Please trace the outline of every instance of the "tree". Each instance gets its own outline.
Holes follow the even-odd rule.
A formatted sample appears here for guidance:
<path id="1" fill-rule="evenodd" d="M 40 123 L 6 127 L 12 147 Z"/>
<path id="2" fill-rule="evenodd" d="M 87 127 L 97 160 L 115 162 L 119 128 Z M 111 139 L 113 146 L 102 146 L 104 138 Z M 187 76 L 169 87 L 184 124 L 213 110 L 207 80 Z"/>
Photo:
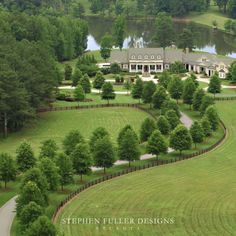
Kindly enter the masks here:
<path id="1" fill-rule="evenodd" d="M 161 109 L 161 113 L 164 115 L 165 115 L 167 111 L 172 110 L 174 110 L 178 118 L 179 116 L 179 119 L 181 115 L 180 112 L 179 107 L 176 101 L 172 99 L 168 99 L 165 101 L 164 102 Z"/>
<path id="2" fill-rule="evenodd" d="M 73 164 L 73 168 L 74 168 L 76 174 L 80 175 L 82 182 L 82 179 L 83 175 L 87 175 L 91 172 L 92 160 L 91 155 L 88 144 L 86 143 L 81 143 L 77 145 L 73 151 L 70 156 L 71 156 Z"/>
<path id="3" fill-rule="evenodd" d="M 43 195 L 39 188 L 35 182 L 29 181 L 24 185 L 20 191 L 20 194 L 18 198 L 17 199 L 17 206 L 16 208 L 17 212 L 17 216 L 21 216 L 23 208 L 26 206 L 31 202 L 34 202 L 38 205 L 42 207 L 45 207 L 47 204 Z"/>
<path id="4" fill-rule="evenodd" d="M 140 134 L 140 138 L 141 142 L 144 142 L 148 140 L 148 139 L 156 128 L 156 126 L 154 120 L 150 118 L 146 118 L 141 125 Z"/>
<path id="5" fill-rule="evenodd" d="M 229 19 L 227 20 L 226 20 L 224 24 L 224 28 L 226 31 L 226 32 L 230 33 L 232 29 L 232 22 L 234 22 L 230 19 Z"/>
<path id="6" fill-rule="evenodd" d="M 72 183 L 73 183 L 73 165 L 70 157 L 63 153 L 61 153 L 60 155 L 59 153 L 57 160 L 56 159 L 56 164 L 58 168 L 58 173 L 60 177 L 59 180 L 61 186 L 61 190 L 63 190 L 65 185 Z"/>
<path id="7" fill-rule="evenodd" d="M 143 82 L 139 77 L 136 81 L 136 82 L 133 87 L 132 92 L 132 98 L 137 99 L 139 99 L 139 104 L 140 102 L 141 97 L 142 99 L 143 87 Z"/>
<path id="8" fill-rule="evenodd" d="M 192 125 L 190 129 L 190 133 L 192 138 L 193 143 L 195 144 L 195 148 L 196 148 L 196 144 L 198 143 L 202 143 L 204 139 L 204 131 L 201 125 L 198 121 L 195 121 Z"/>
<path id="9" fill-rule="evenodd" d="M 110 140 L 108 136 L 105 136 L 105 137 L 98 139 L 95 144 L 93 156 L 94 157 L 95 165 L 98 167 L 102 167 L 104 170 L 104 175 L 106 171 L 106 168 L 108 168 L 112 167 L 115 161 L 115 154 L 114 150 L 113 145 Z"/>
<path id="10" fill-rule="evenodd" d="M 57 234 L 55 226 L 53 224 L 49 218 L 45 216 L 40 216 L 29 228 L 27 231 L 27 236 L 39 236 L 43 235 L 52 236 L 56 236 Z"/>
<path id="11" fill-rule="evenodd" d="M 236 63 L 233 63 L 229 69 L 229 74 L 228 75 L 229 79 L 231 82 L 231 83 L 235 84 L 236 82 Z"/>
<path id="12" fill-rule="evenodd" d="M 5 153 L 1 153 L 3 154 L 0 154 L 0 180 L 4 182 L 5 190 L 8 182 L 11 181 L 15 180 L 16 176 L 16 169 L 15 164 L 11 156 Z"/>
<path id="13" fill-rule="evenodd" d="M 201 121 L 201 125 L 203 129 L 204 135 L 206 137 L 207 137 L 211 136 L 212 132 L 211 124 L 206 116 L 204 116 Z"/>
<path id="14" fill-rule="evenodd" d="M 168 121 L 170 125 L 171 130 L 175 129 L 180 123 L 179 117 L 177 116 L 175 111 L 174 110 L 170 110 L 166 112 L 165 115 L 165 116 Z"/>
<path id="15" fill-rule="evenodd" d="M 166 47 L 171 45 L 173 37 L 173 24 L 172 17 L 165 13 L 162 12 L 157 15 L 156 24 L 156 40 L 159 44 L 159 45 L 165 49 Z"/>
<path id="16" fill-rule="evenodd" d="M 42 196 L 43 196 L 45 204 L 46 203 L 48 202 L 48 192 L 49 186 L 46 177 L 44 176 L 39 168 L 38 168 L 35 167 L 30 169 L 26 172 L 25 173 L 21 182 L 21 190 L 28 182 L 32 182 L 36 184 L 40 191 Z"/>
<path id="17" fill-rule="evenodd" d="M 178 76 L 173 76 L 168 86 L 168 91 L 170 94 L 171 98 L 176 99 L 178 104 L 178 100 L 182 97 L 183 91 L 183 83 L 180 77 Z"/>
<path id="18" fill-rule="evenodd" d="M 46 178 L 49 185 L 49 190 L 53 191 L 57 190 L 59 184 L 59 180 L 60 176 L 59 177 L 58 169 L 54 161 L 53 161 L 47 157 L 43 157 L 45 158 L 42 158 L 39 164 L 39 167 L 41 171 Z"/>
<path id="19" fill-rule="evenodd" d="M 199 111 L 202 103 L 203 98 L 205 95 L 205 93 L 203 89 L 200 88 L 196 90 L 193 95 L 193 108 L 195 111 Z"/>
<path id="20" fill-rule="evenodd" d="M 169 123 L 165 116 L 159 116 L 157 122 L 157 129 L 162 133 L 160 134 L 167 135 L 169 134 L 171 128 Z"/>
<path id="21" fill-rule="evenodd" d="M 85 97 L 85 93 L 82 86 L 79 84 L 78 84 L 75 89 L 74 92 L 74 97 L 77 102 L 84 101 Z"/>
<path id="22" fill-rule="evenodd" d="M 113 85 L 109 82 L 105 82 L 102 88 L 101 98 L 104 100 L 108 100 L 107 101 L 109 105 L 109 101 L 111 100 L 114 100 L 116 96 L 115 91 L 114 93 Z"/>
<path id="23" fill-rule="evenodd" d="M 236 17 L 236 0 L 229 0 L 228 6 L 228 10 L 231 17 L 235 19 Z"/>
<path id="24" fill-rule="evenodd" d="M 123 16 L 118 16 L 116 20 L 115 21 L 113 29 L 113 34 L 114 42 L 116 47 L 120 47 L 119 48 L 121 51 L 123 47 L 123 44 L 125 36 L 125 20 Z"/>
<path id="25" fill-rule="evenodd" d="M 93 82 L 93 86 L 94 88 L 99 90 L 99 94 L 100 92 L 100 91 L 103 86 L 105 82 L 105 79 L 102 72 L 98 71 L 100 72 L 97 72 L 96 76 Z"/>
<path id="26" fill-rule="evenodd" d="M 16 151 L 16 158 L 18 169 L 19 171 L 24 172 L 29 169 L 35 166 L 36 164 L 36 160 L 34 156 L 34 154 L 32 148 L 29 143 L 28 143 L 24 141 L 24 142 L 20 144 Z"/>
<path id="27" fill-rule="evenodd" d="M 163 86 L 166 90 L 171 79 L 171 76 L 169 72 L 168 71 L 164 71 L 159 77 L 158 81 L 160 86 Z"/>
<path id="28" fill-rule="evenodd" d="M 91 86 L 90 82 L 89 77 L 86 73 L 81 79 L 79 83 L 82 87 L 85 93 L 86 94 L 91 93 Z"/>
<path id="29" fill-rule="evenodd" d="M 156 92 L 153 94 L 152 101 L 154 108 L 159 109 L 160 109 L 165 101 L 166 100 L 168 99 L 168 95 L 164 87 L 160 86 L 158 86 Z"/>
<path id="30" fill-rule="evenodd" d="M 185 65 L 180 61 L 176 61 L 176 62 L 170 65 L 170 72 L 175 74 L 179 74 L 187 72 L 186 71 Z"/>
<path id="31" fill-rule="evenodd" d="M 193 102 L 193 98 L 195 90 L 196 92 L 196 87 L 192 79 L 188 79 L 184 82 L 183 97 L 183 102 L 186 104 L 190 105 L 190 109 Z"/>
<path id="32" fill-rule="evenodd" d="M 20 227 L 22 231 L 24 231 L 39 217 L 43 214 L 43 211 L 42 206 L 39 205 L 32 201 L 23 207 L 21 213 L 19 217 Z"/>
<path id="33" fill-rule="evenodd" d="M 84 138 L 83 137 L 78 130 L 72 130 L 74 131 L 70 131 L 64 139 L 63 142 L 63 147 L 66 154 L 69 155 L 72 153 L 75 148 L 77 144 L 82 143 L 84 142 Z"/>
<path id="34" fill-rule="evenodd" d="M 217 29 L 218 27 L 218 22 L 215 20 L 213 20 L 212 23 L 214 29 Z"/>
<path id="35" fill-rule="evenodd" d="M 73 71 L 72 67 L 68 64 L 66 64 L 65 67 L 65 78 L 64 76 L 65 80 L 71 80 L 72 76 L 72 71 Z"/>
<path id="36" fill-rule="evenodd" d="M 132 127 L 130 125 L 126 125 L 125 127 L 121 129 L 118 135 L 117 142 L 119 147 L 120 144 L 121 146 L 121 142 L 123 138 L 123 137 L 127 130 L 131 130 L 134 131 Z M 139 140 L 137 134 L 136 137 L 137 141 Z M 137 133 L 133 132 L 134 133 L 136 134 Z"/>
<path id="37" fill-rule="evenodd" d="M 184 50 L 184 51 L 188 48 L 191 52 L 194 47 L 194 35 L 191 30 L 187 29 L 189 28 L 184 28 L 182 33 L 180 34 L 178 42 L 178 47 Z"/>
<path id="38" fill-rule="evenodd" d="M 190 149 L 192 144 L 192 139 L 190 134 L 188 130 L 185 126 L 181 125 L 178 125 L 172 132 L 170 136 L 170 147 L 176 150 L 179 150 L 181 156 L 182 151 Z"/>
<path id="39" fill-rule="evenodd" d="M 89 146 L 90 144 L 90 150 L 92 154 L 94 151 L 95 144 L 97 140 L 106 136 L 110 136 L 109 135 L 108 131 L 104 128 L 102 127 L 98 127 L 98 128 L 94 130 L 90 139 Z"/>
<path id="40" fill-rule="evenodd" d="M 117 63 L 112 63 L 110 67 L 110 72 L 113 74 L 119 74 L 121 72 L 121 68 L 119 64 Z"/>
<path id="41" fill-rule="evenodd" d="M 166 154 L 168 150 L 168 146 L 167 142 L 164 137 L 159 130 L 155 130 L 152 134 L 148 140 L 147 146 L 146 148 L 148 153 L 150 153 L 157 156 L 161 154 L 161 153 Z"/>
<path id="42" fill-rule="evenodd" d="M 72 78 L 72 86 L 76 87 L 80 81 L 80 79 L 81 79 L 83 75 L 80 69 L 76 68 L 75 68 Z"/>
<path id="43" fill-rule="evenodd" d="M 211 125 L 212 130 L 215 131 L 216 131 L 219 125 L 219 121 L 220 121 L 217 111 L 215 107 L 211 105 L 212 106 L 209 106 L 206 110 L 205 115 L 208 119 Z"/>
<path id="44" fill-rule="evenodd" d="M 216 93 L 221 93 L 221 81 L 218 75 L 219 74 L 215 74 L 211 77 L 209 85 L 208 90 L 209 93 L 213 93 L 214 94 L 214 98 Z"/>
<path id="45" fill-rule="evenodd" d="M 126 80 L 124 84 L 124 88 L 127 90 L 127 94 L 128 96 L 130 89 L 131 91 L 132 85 L 132 84 L 130 80 Z"/>
<path id="46" fill-rule="evenodd" d="M 211 97 L 207 95 L 206 95 L 202 98 L 202 102 L 200 107 L 200 111 L 203 116 L 205 112 L 208 107 L 214 104 L 214 99 Z"/>
<path id="47" fill-rule="evenodd" d="M 57 153 L 58 147 L 55 141 L 56 140 L 51 139 L 47 139 L 49 140 L 46 140 L 41 143 L 40 152 L 40 158 L 47 158 L 45 157 L 53 159 L 56 157 Z"/>
<path id="48" fill-rule="evenodd" d="M 101 44 L 100 51 L 101 56 L 105 61 L 109 58 L 110 58 L 112 46 L 113 46 L 113 40 L 112 36 L 106 33 L 101 40 Z"/>
<path id="49" fill-rule="evenodd" d="M 128 129 L 122 136 L 122 138 L 118 147 L 118 155 L 121 160 L 127 160 L 129 163 L 129 167 L 131 162 L 131 161 L 138 160 L 140 156 L 139 144 L 137 139 L 137 135 L 135 133 L 132 129 Z"/>
<path id="50" fill-rule="evenodd" d="M 154 94 L 156 90 L 156 86 L 153 81 L 149 81 L 145 83 L 144 84 L 142 94 L 142 99 L 144 103 L 150 103 L 150 107 L 151 105 L 153 95 Z"/>

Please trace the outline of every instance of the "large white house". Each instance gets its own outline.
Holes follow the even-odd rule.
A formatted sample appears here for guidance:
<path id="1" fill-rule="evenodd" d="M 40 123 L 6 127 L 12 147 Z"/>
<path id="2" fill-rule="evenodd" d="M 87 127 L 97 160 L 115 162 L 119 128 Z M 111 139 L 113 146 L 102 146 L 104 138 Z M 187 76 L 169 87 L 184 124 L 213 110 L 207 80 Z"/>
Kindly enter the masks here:
<path id="1" fill-rule="evenodd" d="M 228 68 L 235 59 L 225 57 L 221 57 L 214 54 L 200 53 L 185 53 L 181 50 L 177 49 L 166 49 L 165 51 L 161 48 L 131 48 L 126 50 L 120 51 L 116 50 L 111 52 L 111 57 L 108 63 L 118 63 L 122 69 L 127 70 L 130 72 L 147 74 L 161 72 L 170 68 L 170 65 L 178 61 L 183 63 L 188 71 L 198 73 L 203 73 L 208 76 L 212 76 L 215 72 L 219 72 L 219 77 L 223 79 L 226 78 L 226 74 L 228 73 Z"/>

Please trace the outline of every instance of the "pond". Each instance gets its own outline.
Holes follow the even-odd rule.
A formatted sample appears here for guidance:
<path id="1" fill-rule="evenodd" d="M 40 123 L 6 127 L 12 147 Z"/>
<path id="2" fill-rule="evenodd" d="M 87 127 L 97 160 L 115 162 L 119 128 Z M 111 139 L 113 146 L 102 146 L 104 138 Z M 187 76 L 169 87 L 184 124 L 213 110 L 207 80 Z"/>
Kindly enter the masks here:
<path id="1" fill-rule="evenodd" d="M 231 57 L 236 58 L 236 37 L 225 33 L 221 31 L 215 30 L 198 24 L 182 22 L 175 22 L 174 27 L 173 42 L 177 43 L 178 37 L 182 31 L 187 26 L 192 28 L 195 33 L 195 50 L 218 54 L 222 55 L 226 55 Z M 154 42 L 153 38 L 155 34 L 155 20 L 149 20 L 128 20 L 126 27 L 126 37 L 124 43 L 124 48 L 135 47 L 133 46 L 146 47 L 158 47 L 158 43 Z M 107 19 L 100 17 L 90 17 L 86 19 L 89 26 L 88 46 L 87 50 L 96 50 L 100 49 L 100 43 L 101 39 L 105 33 L 112 33 L 113 20 Z"/>

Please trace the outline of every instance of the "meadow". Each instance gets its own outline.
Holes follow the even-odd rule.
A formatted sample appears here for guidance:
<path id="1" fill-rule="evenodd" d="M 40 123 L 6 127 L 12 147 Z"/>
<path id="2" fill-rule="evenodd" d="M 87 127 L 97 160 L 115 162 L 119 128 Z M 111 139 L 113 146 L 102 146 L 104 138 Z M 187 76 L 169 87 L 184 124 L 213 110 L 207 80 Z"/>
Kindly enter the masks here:
<path id="1" fill-rule="evenodd" d="M 235 141 L 236 123 L 235 119 L 236 111 L 236 102 L 218 102 L 217 107 L 221 117 L 228 129 L 228 135 L 226 141 L 219 147 L 215 150 L 207 154 L 197 158 L 165 166 L 158 167 L 130 174 L 98 185 L 82 193 L 70 204 L 63 210 L 57 223 L 58 228 L 63 232 L 65 236 L 80 235 L 119 235 L 172 235 L 179 236 L 192 235 L 190 236 L 199 235 L 218 236 L 234 235 L 236 231 L 236 203 L 235 199 L 236 191 L 236 171 L 235 173 L 236 161 L 235 156 L 236 150 Z M 133 230 L 122 230 L 123 225 L 119 225 L 119 231 L 111 224 L 112 230 L 101 226 L 89 225 L 63 225 L 59 223 L 61 219 L 67 217 L 93 217 L 100 218 L 104 217 L 149 218 L 174 218 L 174 224 L 162 224 L 144 225 L 134 226 Z"/>

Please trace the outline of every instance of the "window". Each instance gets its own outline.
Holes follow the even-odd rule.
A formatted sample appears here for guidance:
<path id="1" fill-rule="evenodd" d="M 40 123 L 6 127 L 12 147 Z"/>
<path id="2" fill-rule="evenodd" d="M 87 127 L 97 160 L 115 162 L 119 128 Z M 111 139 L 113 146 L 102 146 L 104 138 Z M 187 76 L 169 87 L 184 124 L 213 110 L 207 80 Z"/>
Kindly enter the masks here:
<path id="1" fill-rule="evenodd" d="M 131 70 L 136 70 L 136 65 L 131 65 Z"/>
<path id="2" fill-rule="evenodd" d="M 154 55 L 151 55 L 151 59 L 154 60 L 155 59 Z"/>
<path id="3" fill-rule="evenodd" d="M 169 65 L 167 63 L 165 66 L 165 69 L 169 69 Z"/>
<path id="4" fill-rule="evenodd" d="M 138 59 L 141 60 L 142 58 L 141 54 L 140 56 L 139 54 Z"/>
<path id="5" fill-rule="evenodd" d="M 222 65 L 221 64 L 220 69 L 224 69 L 224 65 Z"/>
<path id="6" fill-rule="evenodd" d="M 157 59 L 161 59 L 161 56 L 159 55 L 158 54 Z"/>
<path id="7" fill-rule="evenodd" d="M 130 58 L 135 59 L 135 55 L 131 55 L 133 56 Z"/>
<path id="8" fill-rule="evenodd" d="M 142 65 L 138 65 L 138 70 L 142 70 L 143 68 L 143 66 Z"/>
<path id="9" fill-rule="evenodd" d="M 158 64 L 159 65 L 156 65 L 157 70 L 162 70 L 162 65 Z"/>
<path id="10" fill-rule="evenodd" d="M 127 64 L 123 64 L 123 69 L 128 69 L 128 65 Z"/>
<path id="11" fill-rule="evenodd" d="M 155 71 L 155 65 L 150 65 L 150 70 Z"/>
<path id="12" fill-rule="evenodd" d="M 147 60 L 148 59 L 148 55 L 145 55 L 145 57 L 143 57 Z"/>
<path id="13" fill-rule="evenodd" d="M 208 60 L 206 58 L 202 58 L 202 62 L 206 62 Z"/>

